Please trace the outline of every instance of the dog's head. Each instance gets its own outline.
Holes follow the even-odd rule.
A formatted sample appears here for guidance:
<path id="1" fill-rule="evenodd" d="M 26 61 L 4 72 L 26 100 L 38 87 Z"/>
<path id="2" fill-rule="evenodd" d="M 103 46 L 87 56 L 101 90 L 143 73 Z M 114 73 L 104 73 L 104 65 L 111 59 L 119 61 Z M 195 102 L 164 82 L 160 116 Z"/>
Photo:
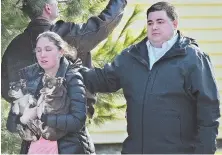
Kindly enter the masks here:
<path id="1" fill-rule="evenodd" d="M 14 99 L 18 99 L 22 97 L 23 97 L 26 91 L 25 89 L 26 87 L 26 81 L 23 79 L 19 80 L 21 81 L 14 82 L 10 82 L 9 85 L 9 89 L 8 93 L 9 97 L 16 98 Z"/>
<path id="2" fill-rule="evenodd" d="M 57 88 L 58 88 L 63 84 L 64 78 L 60 77 L 50 77 L 49 75 L 45 74 L 43 77 L 42 81 L 43 83 L 43 90 L 42 88 L 41 93 L 52 94 L 53 91 Z"/>

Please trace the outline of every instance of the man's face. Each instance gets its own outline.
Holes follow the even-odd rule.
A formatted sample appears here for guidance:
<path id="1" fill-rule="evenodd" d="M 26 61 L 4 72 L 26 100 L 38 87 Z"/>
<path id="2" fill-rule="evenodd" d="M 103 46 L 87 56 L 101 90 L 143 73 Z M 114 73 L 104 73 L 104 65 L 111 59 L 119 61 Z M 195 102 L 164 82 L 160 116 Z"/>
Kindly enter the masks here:
<path id="1" fill-rule="evenodd" d="M 50 4 L 51 11 L 51 15 L 50 13 L 51 20 L 55 20 L 59 15 L 59 11 L 58 4 L 57 0 L 51 0 L 49 6 Z"/>
<path id="2" fill-rule="evenodd" d="M 177 20 L 172 21 L 167 15 L 165 11 L 154 11 L 156 12 L 151 12 L 148 14 L 147 27 L 147 35 L 149 40 L 153 45 L 158 44 L 156 45 L 161 45 L 165 42 L 169 40 L 173 36 L 174 32 L 174 31 L 177 27 Z"/>

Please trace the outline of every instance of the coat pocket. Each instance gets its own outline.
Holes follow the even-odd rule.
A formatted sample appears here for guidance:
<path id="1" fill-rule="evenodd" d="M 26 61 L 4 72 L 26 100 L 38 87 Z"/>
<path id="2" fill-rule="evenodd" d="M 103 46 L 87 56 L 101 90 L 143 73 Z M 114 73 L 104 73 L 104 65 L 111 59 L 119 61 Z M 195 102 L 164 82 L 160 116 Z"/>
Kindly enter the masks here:
<path id="1" fill-rule="evenodd" d="M 153 119 L 151 120 L 152 124 L 151 131 L 153 135 L 157 135 L 155 139 L 160 142 L 171 144 L 180 144 L 181 142 L 181 125 L 180 116 L 178 112 L 173 110 L 167 110 L 159 109 L 157 110 L 153 110 L 151 111 L 151 115 Z"/>

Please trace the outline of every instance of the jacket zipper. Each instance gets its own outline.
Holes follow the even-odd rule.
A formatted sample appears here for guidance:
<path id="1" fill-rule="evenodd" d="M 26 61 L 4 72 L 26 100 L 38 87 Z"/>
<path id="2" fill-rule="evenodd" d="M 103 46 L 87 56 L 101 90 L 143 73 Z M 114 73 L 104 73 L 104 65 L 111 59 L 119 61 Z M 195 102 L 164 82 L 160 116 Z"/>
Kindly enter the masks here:
<path id="1" fill-rule="evenodd" d="M 141 151 L 143 155 L 144 152 L 144 148 L 143 150 L 144 143 L 143 145 L 144 141 L 143 136 L 144 135 L 144 131 L 143 127 L 144 117 L 143 118 L 144 112 L 144 107 L 146 95 L 148 83 L 150 79 L 150 75 L 151 75 L 149 72 L 148 77 L 146 83 L 144 94 L 143 98 L 142 113 L 142 137 L 141 135 L 142 141 L 142 150 Z M 130 53 L 128 54 L 130 55 L 135 59 L 137 60 L 141 63 L 146 66 L 147 70 L 151 72 L 151 71 L 148 66 L 148 63 L 143 59 L 139 59 L 139 58 L 135 56 Z M 139 52 L 137 48 L 135 49 Z"/>

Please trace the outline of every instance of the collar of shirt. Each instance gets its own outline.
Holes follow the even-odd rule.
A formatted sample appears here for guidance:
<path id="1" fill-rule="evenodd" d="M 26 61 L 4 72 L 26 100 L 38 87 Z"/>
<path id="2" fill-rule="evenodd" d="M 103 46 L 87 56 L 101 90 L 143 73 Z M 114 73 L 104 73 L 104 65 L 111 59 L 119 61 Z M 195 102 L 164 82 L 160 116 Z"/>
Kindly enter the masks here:
<path id="1" fill-rule="evenodd" d="M 151 70 L 155 62 L 156 62 L 167 53 L 167 52 L 176 42 L 178 38 L 178 33 L 176 33 L 171 39 L 163 43 L 162 47 L 160 48 L 153 47 L 149 41 L 149 39 L 146 43 L 148 51 L 148 55 L 150 64 L 150 70 Z"/>

